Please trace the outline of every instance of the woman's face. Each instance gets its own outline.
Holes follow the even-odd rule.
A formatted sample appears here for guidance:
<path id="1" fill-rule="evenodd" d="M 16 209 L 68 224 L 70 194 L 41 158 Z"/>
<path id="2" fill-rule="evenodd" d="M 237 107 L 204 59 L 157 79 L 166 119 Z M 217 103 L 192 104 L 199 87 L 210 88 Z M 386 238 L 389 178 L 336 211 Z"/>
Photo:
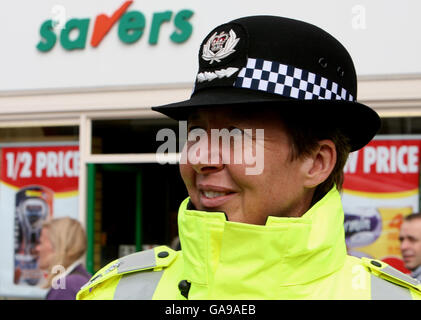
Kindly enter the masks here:
<path id="1" fill-rule="evenodd" d="M 39 256 L 38 261 L 38 265 L 40 269 L 47 270 L 50 266 L 51 265 L 54 253 L 53 245 L 52 244 L 49 237 L 49 231 L 47 228 L 43 228 L 41 232 L 39 244 L 36 246 L 36 250 Z"/>
<path id="2" fill-rule="evenodd" d="M 242 110 L 240 106 L 239 111 L 214 108 L 210 109 L 202 109 L 189 118 L 188 125 L 189 132 L 199 128 L 207 134 L 205 138 L 193 141 L 187 141 L 182 154 L 188 159 L 180 163 L 180 172 L 192 202 L 197 210 L 210 211 L 220 211 L 225 212 L 229 220 L 239 222 L 264 225 L 268 216 L 301 216 L 309 206 L 312 194 L 305 186 L 306 159 L 299 159 L 291 161 L 290 156 L 291 145 L 289 137 L 279 116 L 270 111 L 257 113 L 252 116 L 245 117 L 238 113 Z M 252 142 L 248 147 L 243 142 L 243 162 L 234 162 L 234 155 L 239 154 L 232 137 L 229 145 L 223 143 L 216 147 L 212 147 L 212 129 L 225 129 L 231 131 L 235 128 L 240 129 L 239 135 L 245 140 L 247 135 L 245 129 L 251 129 L 250 138 Z M 245 153 L 250 152 L 250 147 L 256 159 L 261 159 L 263 167 L 259 174 L 248 174 L 246 169 L 251 167 L 245 160 Z M 229 163 L 224 156 L 224 151 L 231 155 Z M 264 137 L 256 134 L 258 129 L 263 129 Z M 228 153 L 225 149 L 230 148 Z"/>

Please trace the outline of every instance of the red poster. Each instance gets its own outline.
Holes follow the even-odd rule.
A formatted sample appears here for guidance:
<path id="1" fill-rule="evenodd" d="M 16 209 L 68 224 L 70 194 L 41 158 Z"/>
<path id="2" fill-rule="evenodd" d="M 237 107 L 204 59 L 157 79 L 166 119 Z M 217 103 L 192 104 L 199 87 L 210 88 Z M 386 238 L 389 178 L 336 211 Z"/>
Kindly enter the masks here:
<path id="1" fill-rule="evenodd" d="M 2 202 L 0 209 L 5 216 L 13 216 L 14 224 L 14 285 L 38 285 L 42 279 L 42 273 L 38 268 L 35 248 L 39 241 L 40 232 L 43 223 L 54 216 L 56 211 L 63 215 L 62 211 L 66 210 L 65 214 L 77 215 L 78 199 L 77 201 L 79 166 L 79 149 L 77 145 L 65 145 L 55 146 L 31 146 L 5 147 L 0 149 L 0 192 L 2 196 Z"/>
<path id="2" fill-rule="evenodd" d="M 27 185 L 33 184 L 47 186 L 55 192 L 62 192 L 75 191 L 78 187 L 79 161 L 79 150 L 78 146 L 50 146 L 48 147 L 24 147 L 2 148 L 1 167 L 1 173 L 0 178 L 2 182 L 14 187 L 20 188 Z"/>
<path id="3" fill-rule="evenodd" d="M 365 256 L 382 260 L 405 272 L 409 272 L 403 266 L 400 249 L 399 236 L 400 227 L 404 217 L 409 214 L 419 210 L 419 163 L 421 140 L 410 136 L 386 137 L 378 137 L 362 149 L 351 154 L 345 167 L 345 175 L 342 198 L 345 214 L 345 229 L 347 246 L 350 253 L 357 256 Z"/>

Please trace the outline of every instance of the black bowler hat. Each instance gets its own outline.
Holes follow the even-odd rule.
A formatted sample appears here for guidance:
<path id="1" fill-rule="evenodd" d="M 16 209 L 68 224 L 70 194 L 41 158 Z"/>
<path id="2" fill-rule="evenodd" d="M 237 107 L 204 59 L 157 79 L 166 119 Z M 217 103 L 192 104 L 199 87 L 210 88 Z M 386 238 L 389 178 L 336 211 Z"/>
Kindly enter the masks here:
<path id="1" fill-rule="evenodd" d="M 217 27 L 206 36 L 200 47 L 199 54 L 199 68 L 193 92 L 189 100 L 151 108 L 177 120 L 185 120 L 193 109 L 200 107 L 225 106 L 271 106 L 297 112 L 303 117 L 317 121 L 322 119 L 331 126 L 336 126 L 349 137 L 353 151 L 360 149 L 370 141 L 380 128 L 381 122 L 377 113 L 369 107 L 357 102 L 357 78 L 352 59 L 346 49 L 331 35 L 318 27 L 301 21 L 275 16 L 251 16 L 234 20 Z"/>

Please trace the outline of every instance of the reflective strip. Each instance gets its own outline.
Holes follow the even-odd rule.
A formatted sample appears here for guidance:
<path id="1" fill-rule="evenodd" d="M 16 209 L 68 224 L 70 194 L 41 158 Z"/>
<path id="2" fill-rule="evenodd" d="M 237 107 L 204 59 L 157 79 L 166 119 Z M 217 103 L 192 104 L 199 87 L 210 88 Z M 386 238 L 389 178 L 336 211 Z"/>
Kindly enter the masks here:
<path id="1" fill-rule="evenodd" d="M 120 263 L 118 267 L 118 272 L 119 274 L 136 270 L 152 268 L 156 266 L 156 262 L 154 249 L 149 249 L 151 250 L 147 250 L 131 254 L 120 259 L 119 260 Z"/>
<path id="2" fill-rule="evenodd" d="M 160 280 L 163 273 L 163 270 L 159 271 L 143 271 L 126 274 L 123 275 L 118 284 L 115 291 L 114 296 L 114 300 L 151 300 L 157 286 Z"/>
<path id="3" fill-rule="evenodd" d="M 378 277 L 371 274 L 371 299 L 374 300 L 412 300 L 412 296 L 409 289 L 405 288 L 393 283 Z"/>
<path id="4" fill-rule="evenodd" d="M 420 284 L 419 280 L 411 277 L 412 276 L 407 275 L 392 267 L 389 266 L 385 266 L 387 267 L 381 269 L 381 271 L 395 278 L 400 279 L 405 282 L 406 282 L 414 286 L 416 286 Z"/>

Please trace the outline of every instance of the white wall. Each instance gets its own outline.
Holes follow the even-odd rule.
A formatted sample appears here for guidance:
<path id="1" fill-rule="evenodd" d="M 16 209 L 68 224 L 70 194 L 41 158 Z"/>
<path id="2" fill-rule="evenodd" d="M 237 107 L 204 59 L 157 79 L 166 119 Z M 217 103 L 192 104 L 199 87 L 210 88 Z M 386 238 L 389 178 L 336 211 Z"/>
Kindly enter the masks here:
<path id="1" fill-rule="evenodd" d="M 362 76 L 377 76 L 411 74 L 421 74 L 421 43 L 419 36 L 421 29 L 421 0 L 345 0 L 306 0 L 284 1 L 279 0 L 207 1 L 188 0 L 134 1 L 128 9 L 140 11 L 146 16 L 146 28 L 142 37 L 138 42 L 128 45 L 118 40 L 116 24 L 96 49 L 89 44 L 96 16 L 101 13 L 110 15 L 123 4 L 126 0 L 46 0 L 42 1 L 24 0 L 17 1 L 5 0 L 0 2 L 0 30 L 2 37 L 0 56 L 0 94 L 16 90 L 99 88 L 111 86 L 156 86 L 192 83 L 197 69 L 197 51 L 203 37 L 216 25 L 241 16 L 257 14 L 274 14 L 304 20 L 322 27 L 336 37 L 347 47 L 354 59 L 358 74 Z M 39 52 L 35 47 L 40 39 L 39 30 L 42 23 L 53 16 L 52 9 L 56 4 L 65 7 L 66 18 L 91 18 L 86 49 L 68 52 L 57 42 L 52 50 L 46 53 Z M 185 44 L 175 44 L 168 39 L 174 28 L 171 22 L 162 27 L 158 44 L 152 47 L 147 41 L 153 12 L 171 10 L 175 13 L 182 9 L 189 9 L 195 12 L 190 21 L 193 25 L 193 34 Z"/>

